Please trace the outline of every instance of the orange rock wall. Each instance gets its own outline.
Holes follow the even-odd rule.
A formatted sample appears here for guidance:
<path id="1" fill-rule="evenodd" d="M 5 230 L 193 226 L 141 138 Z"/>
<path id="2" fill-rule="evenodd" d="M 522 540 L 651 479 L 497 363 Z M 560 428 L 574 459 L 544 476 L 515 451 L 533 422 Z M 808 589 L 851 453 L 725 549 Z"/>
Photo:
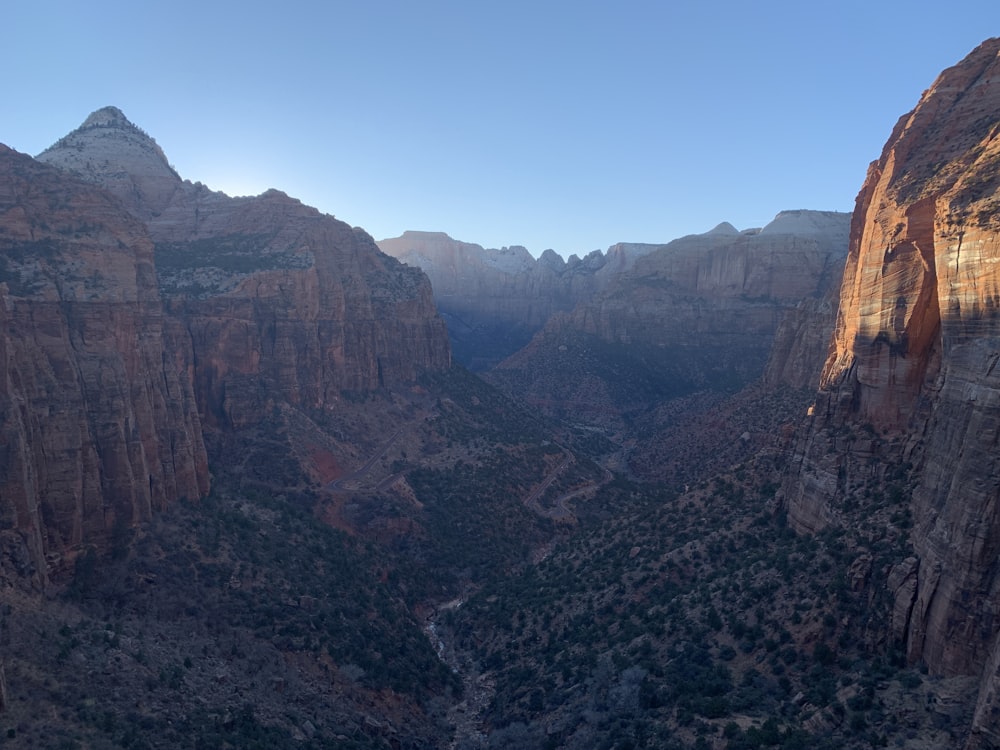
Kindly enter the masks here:
<path id="1" fill-rule="evenodd" d="M 935 674 L 983 674 L 973 736 L 987 743 L 999 741 L 1000 609 L 1000 453 L 1000 216 L 1000 40 L 990 40 L 942 75 L 895 128 L 879 160 L 873 164 L 857 200 L 836 328 L 813 415 L 802 431 L 791 480 L 785 484 L 790 522 L 803 532 L 840 522 L 839 508 L 851 486 L 851 477 L 865 471 L 864 452 L 878 450 L 878 440 L 843 443 L 845 428 L 864 426 L 875 434 L 891 437 L 898 455 L 879 458 L 913 465 L 913 556 L 884 581 L 894 601 L 891 628 L 912 661 L 924 660 Z"/>

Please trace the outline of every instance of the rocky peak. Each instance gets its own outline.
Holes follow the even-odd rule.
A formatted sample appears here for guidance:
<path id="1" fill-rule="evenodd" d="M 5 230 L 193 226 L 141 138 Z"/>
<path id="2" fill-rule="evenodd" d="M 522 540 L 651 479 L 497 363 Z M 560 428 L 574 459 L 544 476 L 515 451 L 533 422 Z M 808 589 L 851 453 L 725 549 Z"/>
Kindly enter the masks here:
<path id="1" fill-rule="evenodd" d="M 740 233 L 731 223 L 723 221 L 707 233 L 711 235 L 736 235 Z"/>
<path id="2" fill-rule="evenodd" d="M 425 275 L 381 254 L 369 236 L 274 189 L 254 198 L 230 198 L 179 178 L 154 140 L 114 108 L 104 108 L 35 159 L 0 148 L 0 499 L 0 548 L 16 542 L 26 548 L 38 583 L 45 583 L 49 555 L 67 562 L 89 544 L 106 549 L 110 530 L 141 521 L 179 497 L 197 498 L 208 490 L 207 454 L 202 431 L 212 431 L 218 446 L 237 440 L 239 430 L 284 409 L 289 413 L 335 409 L 343 391 L 370 391 L 412 381 L 420 374 L 449 368 L 451 351 Z"/>
<path id="3" fill-rule="evenodd" d="M 144 216 L 156 215 L 164 209 L 183 182 L 153 138 L 131 122 L 118 108 L 109 106 L 91 113 L 81 126 L 35 157 L 41 161 L 74 173 L 86 180 L 98 184 L 114 193 L 134 212 Z"/>
<path id="4" fill-rule="evenodd" d="M 552 249 L 546 249 L 538 259 L 539 264 L 558 272 L 564 269 L 566 265 L 565 261 L 562 257 Z"/>
<path id="5" fill-rule="evenodd" d="M 135 129 L 135 125 L 129 121 L 122 111 L 116 107 L 112 106 L 108 106 L 95 111 L 89 115 L 81 126 L 81 130 L 96 127 L 104 127 L 108 126 L 120 128 L 130 128 Z"/>

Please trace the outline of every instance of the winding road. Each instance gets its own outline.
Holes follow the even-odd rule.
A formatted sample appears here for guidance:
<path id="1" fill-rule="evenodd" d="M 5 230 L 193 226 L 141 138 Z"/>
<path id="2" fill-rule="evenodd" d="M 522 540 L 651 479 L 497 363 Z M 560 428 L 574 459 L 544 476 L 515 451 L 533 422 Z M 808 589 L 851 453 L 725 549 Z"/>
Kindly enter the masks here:
<path id="1" fill-rule="evenodd" d="M 388 451 L 403 432 L 402 428 L 397 430 L 381 448 L 374 454 L 359 468 L 350 474 L 335 480 L 331 482 L 327 485 L 327 489 L 333 491 L 344 491 L 357 490 L 357 487 L 346 487 L 345 483 L 358 481 L 368 473 L 377 461 L 384 457 Z M 383 484 L 390 478 L 393 478 L 397 475 L 392 475 L 391 477 L 384 479 L 378 484 L 378 489 L 381 489 Z"/>

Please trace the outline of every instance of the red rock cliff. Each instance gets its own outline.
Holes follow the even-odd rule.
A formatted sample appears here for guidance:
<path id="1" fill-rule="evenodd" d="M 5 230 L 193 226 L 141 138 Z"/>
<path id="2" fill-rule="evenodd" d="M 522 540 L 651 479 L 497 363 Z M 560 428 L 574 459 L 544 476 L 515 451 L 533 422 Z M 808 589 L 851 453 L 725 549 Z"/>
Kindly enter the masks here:
<path id="1" fill-rule="evenodd" d="M 363 391 L 412 380 L 425 370 L 441 370 L 450 366 L 450 352 L 443 322 L 436 313 L 428 281 L 422 273 L 380 253 L 370 237 L 275 190 L 251 199 L 220 199 L 219 195 L 196 189 L 187 192 L 149 226 L 154 238 L 161 290 L 175 316 L 185 321 L 192 339 L 197 390 L 205 418 L 215 424 L 246 425 L 258 419 L 263 408 L 278 401 L 309 409 L 333 408 L 342 390 Z"/>
<path id="2" fill-rule="evenodd" d="M 206 494 L 209 478 L 203 427 L 225 436 L 286 407 L 310 411 L 335 408 L 342 391 L 365 391 L 412 380 L 422 372 L 450 367 L 450 348 L 425 275 L 379 252 L 370 236 L 274 190 L 255 198 L 232 198 L 180 179 L 155 142 L 112 107 L 93 113 L 82 126 L 34 160 L 3 147 L 0 153 L 0 571 L 45 585 L 51 567 L 65 566 L 89 544 L 106 551 L 128 527 L 177 499 Z"/>
<path id="3" fill-rule="evenodd" d="M 996 617 L 1000 608 L 1000 450 L 1000 255 L 1000 39 L 988 40 L 956 66 L 945 71 L 893 131 L 878 161 L 872 164 L 857 201 L 837 323 L 812 422 L 798 449 L 798 469 L 788 488 L 789 518 L 797 529 L 810 531 L 839 521 L 841 505 L 863 463 L 842 450 L 844 429 L 864 424 L 874 434 L 892 437 L 894 455 L 881 458 L 912 463 L 913 557 L 897 567 L 885 582 L 894 600 L 891 628 L 912 661 L 923 660 L 937 674 L 984 674 L 974 730 L 987 743 L 1000 741 L 1000 642 Z M 865 451 L 875 450 L 877 441 L 869 440 Z"/>
<path id="4" fill-rule="evenodd" d="M 451 361 L 445 326 L 434 306 L 429 283 L 422 273 L 380 253 L 370 236 L 274 190 L 253 198 L 232 198 L 180 179 L 154 141 L 111 106 L 92 114 L 81 127 L 38 156 L 112 191 L 134 215 L 144 221 L 156 247 L 155 257 L 160 290 L 173 316 L 183 323 L 191 339 L 192 367 L 202 416 L 208 424 L 239 427 L 257 420 L 268 406 L 279 402 L 314 409 L 333 408 L 341 390 L 362 391 L 415 378 L 421 371 L 446 369 Z"/>
<path id="5" fill-rule="evenodd" d="M 153 511 L 180 497 L 198 497 L 208 490 L 207 461 L 190 381 L 174 354 L 173 326 L 163 316 L 153 265 L 153 246 L 143 226 L 126 213 L 111 196 L 0 145 L 0 521 L 4 552 L 19 572 L 44 585 L 49 564 L 76 553 L 83 544 L 107 545 L 115 530 L 148 518 Z"/>

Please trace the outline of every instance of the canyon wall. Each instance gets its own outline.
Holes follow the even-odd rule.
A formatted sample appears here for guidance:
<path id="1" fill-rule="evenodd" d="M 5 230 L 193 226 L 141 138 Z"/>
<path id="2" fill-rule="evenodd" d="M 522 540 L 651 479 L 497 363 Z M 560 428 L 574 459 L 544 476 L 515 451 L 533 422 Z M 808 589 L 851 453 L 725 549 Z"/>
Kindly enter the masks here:
<path id="1" fill-rule="evenodd" d="M 849 215 L 835 212 L 786 211 L 763 229 L 741 232 L 724 223 L 707 233 L 680 238 L 635 261 L 634 268 L 613 278 L 602 292 L 568 312 L 554 316 L 526 347 L 498 365 L 487 377 L 557 416 L 608 425 L 621 415 L 651 412 L 667 402 L 696 393 L 733 393 L 764 374 L 779 330 L 788 316 L 796 315 L 800 326 L 788 330 L 781 360 L 768 369 L 775 384 L 799 386 L 819 369 L 811 355 L 830 335 L 822 321 L 810 323 L 840 276 L 847 249 Z M 811 339 L 795 337 L 808 329 L 816 334 Z"/>
<path id="2" fill-rule="evenodd" d="M 145 224 L 153 243 L 160 291 L 172 315 L 184 321 L 192 340 L 192 366 L 202 416 L 208 424 L 243 426 L 256 420 L 269 404 L 280 402 L 311 409 L 334 408 L 341 391 L 364 391 L 413 379 L 424 370 L 445 370 L 451 363 L 445 325 L 437 314 L 428 280 L 421 272 L 379 252 L 371 237 L 274 189 L 256 197 L 234 198 L 182 180 L 170 167 L 160 147 L 113 106 L 94 112 L 83 125 L 38 156 L 39 160 L 61 167 L 112 192 Z"/>
<path id="3" fill-rule="evenodd" d="M 413 381 L 422 373 L 450 368 L 449 342 L 425 275 L 381 253 L 368 235 L 274 190 L 253 198 L 232 198 L 180 179 L 154 141 L 113 107 L 94 112 L 85 123 L 35 159 L 0 147 L 0 463 L 0 570 L 44 587 L 52 571 L 68 569 L 74 558 L 90 546 L 105 553 L 126 538 L 129 528 L 174 500 L 204 496 L 209 488 L 206 430 L 230 441 L 237 431 L 289 410 L 312 416 L 336 409 L 344 392 L 362 393 Z"/>
<path id="4" fill-rule="evenodd" d="M 881 583 L 893 601 L 891 631 L 911 662 L 923 661 L 935 675 L 983 674 L 973 740 L 987 746 L 1000 742 L 1000 638 L 997 631 L 1000 600 L 1000 451 L 1000 275 L 1000 40 L 988 40 L 957 65 L 943 72 L 913 110 L 898 121 L 879 159 L 871 165 L 856 206 L 837 322 L 812 418 L 801 433 L 795 455 L 796 466 L 785 486 L 790 523 L 799 530 L 812 531 L 841 522 L 844 508 L 877 458 L 882 467 L 893 463 L 907 471 L 913 520 L 911 557 L 898 564 Z M 845 450 L 845 436 L 860 426 L 870 436 Z"/>
<path id="5" fill-rule="evenodd" d="M 739 232 L 726 223 L 707 233 L 679 239 L 636 261 L 633 271 L 615 280 L 593 304 L 581 306 L 570 316 L 576 326 L 611 342 L 649 341 L 661 345 L 675 343 L 698 345 L 714 337 L 749 340 L 763 336 L 762 356 L 766 358 L 770 342 L 784 313 L 805 299 L 821 297 L 832 279 L 838 278 L 847 245 L 848 215 L 834 212 L 784 211 L 763 229 Z"/>
<path id="6" fill-rule="evenodd" d="M 3 551 L 15 570 L 44 586 L 50 564 L 58 566 L 63 555 L 73 556 L 85 542 L 107 547 L 116 530 L 149 518 L 152 512 L 181 497 L 197 498 L 208 489 L 207 461 L 191 382 L 184 367 L 185 334 L 165 318 L 156 285 L 152 244 L 144 228 L 109 195 L 5 147 L 0 147 L 0 499 Z"/>

